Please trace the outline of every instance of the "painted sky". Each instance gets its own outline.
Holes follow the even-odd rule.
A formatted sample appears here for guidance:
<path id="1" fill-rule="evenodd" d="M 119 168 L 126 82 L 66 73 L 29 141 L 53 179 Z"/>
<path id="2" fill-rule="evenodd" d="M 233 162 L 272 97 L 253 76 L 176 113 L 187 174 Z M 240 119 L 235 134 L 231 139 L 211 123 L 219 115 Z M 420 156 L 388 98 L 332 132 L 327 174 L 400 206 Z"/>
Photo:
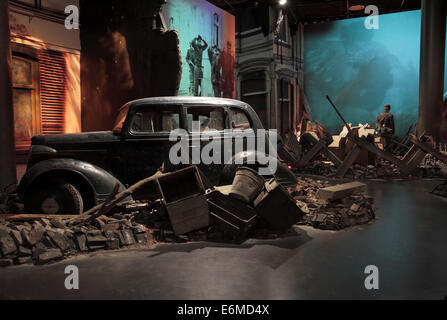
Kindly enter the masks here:
<path id="1" fill-rule="evenodd" d="M 304 63 L 305 75 L 305 91 L 314 119 L 321 123 L 335 135 L 343 128 L 341 123 L 324 96 L 329 95 L 337 105 L 347 121 L 353 124 L 364 123 L 374 124 L 377 114 L 381 112 L 385 104 L 390 104 L 395 118 L 397 135 L 406 134 L 409 126 L 417 122 L 419 87 L 419 69 L 421 14 L 419 10 L 408 12 L 389 14 L 379 16 L 379 30 L 367 30 L 364 25 L 365 18 L 342 20 L 324 24 L 306 25 L 304 41 L 305 59 Z"/>

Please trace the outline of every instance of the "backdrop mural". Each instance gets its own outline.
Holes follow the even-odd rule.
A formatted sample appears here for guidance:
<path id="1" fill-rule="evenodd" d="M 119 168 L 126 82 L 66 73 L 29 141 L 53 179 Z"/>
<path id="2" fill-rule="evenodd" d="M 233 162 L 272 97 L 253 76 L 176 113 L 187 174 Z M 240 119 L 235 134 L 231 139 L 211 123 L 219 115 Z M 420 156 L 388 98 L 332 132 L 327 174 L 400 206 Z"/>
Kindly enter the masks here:
<path id="1" fill-rule="evenodd" d="M 183 64 L 179 95 L 207 96 L 235 98 L 235 91 L 234 64 L 235 60 L 235 17 L 204 0 L 170 0 L 163 8 L 163 17 L 168 28 L 179 32 L 181 56 Z"/>
<path id="2" fill-rule="evenodd" d="M 416 123 L 418 110 L 421 10 L 380 16 L 380 28 L 376 30 L 367 30 L 364 26 L 364 18 L 349 19 L 324 24 L 306 25 L 304 41 L 305 55 L 305 91 L 313 117 L 334 134 L 340 131 L 342 124 L 326 100 L 325 95 L 331 96 L 348 122 L 354 125 L 367 122 L 374 125 L 377 114 L 382 112 L 384 104 L 390 104 L 395 119 L 397 136 L 405 134 L 410 126 Z"/>

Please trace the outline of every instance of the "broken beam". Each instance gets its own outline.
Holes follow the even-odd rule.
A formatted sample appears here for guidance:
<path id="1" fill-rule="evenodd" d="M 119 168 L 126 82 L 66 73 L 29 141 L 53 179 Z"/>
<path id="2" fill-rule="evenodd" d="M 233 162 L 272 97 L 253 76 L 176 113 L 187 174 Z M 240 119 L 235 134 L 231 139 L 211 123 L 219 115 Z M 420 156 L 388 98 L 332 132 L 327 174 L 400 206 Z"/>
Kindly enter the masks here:
<path id="1" fill-rule="evenodd" d="M 326 156 L 336 167 L 339 167 L 342 163 L 342 162 L 334 153 L 329 150 L 326 143 L 325 143 L 324 147 L 321 148 L 320 152 Z M 307 140 L 307 142 L 313 146 L 322 140 L 319 140 L 312 135 L 310 134 L 305 134 L 301 137 Z"/>
<path id="2" fill-rule="evenodd" d="M 417 167 L 422 161 L 427 153 L 424 151 L 418 148 L 417 149 L 411 156 L 406 163 L 406 167 L 401 169 L 403 173 L 408 175 L 409 174 L 417 168 Z"/>
<path id="3" fill-rule="evenodd" d="M 325 147 L 326 145 L 325 141 L 321 140 L 320 140 L 307 152 L 301 160 L 299 164 L 301 166 L 305 166 L 315 155 L 321 151 L 321 149 Z"/>
<path id="4" fill-rule="evenodd" d="M 419 140 L 413 135 L 411 135 L 411 142 L 421 149 L 427 153 L 429 153 L 438 159 L 447 164 L 447 155 L 445 155 L 439 152 L 433 148 L 428 144 Z"/>
<path id="5" fill-rule="evenodd" d="M 357 158 L 361 151 L 361 148 L 357 145 L 355 145 L 353 149 L 349 152 L 342 164 L 338 167 L 336 174 L 337 177 L 343 177 L 346 173 L 352 166 L 354 162 Z"/>
<path id="6" fill-rule="evenodd" d="M 61 219 L 65 219 L 78 217 L 78 215 L 57 215 L 37 214 L 0 214 L 0 219 L 3 219 L 9 221 L 29 221 L 38 220 L 43 218 L 48 219 L 54 219 L 52 218 Z"/>
<path id="7" fill-rule="evenodd" d="M 381 150 L 374 145 L 362 138 L 360 138 L 350 134 L 349 136 L 352 141 L 361 147 L 371 152 L 384 159 L 393 163 L 399 167 L 404 169 L 405 165 L 402 161 L 395 157 L 391 154 L 385 151 Z"/>

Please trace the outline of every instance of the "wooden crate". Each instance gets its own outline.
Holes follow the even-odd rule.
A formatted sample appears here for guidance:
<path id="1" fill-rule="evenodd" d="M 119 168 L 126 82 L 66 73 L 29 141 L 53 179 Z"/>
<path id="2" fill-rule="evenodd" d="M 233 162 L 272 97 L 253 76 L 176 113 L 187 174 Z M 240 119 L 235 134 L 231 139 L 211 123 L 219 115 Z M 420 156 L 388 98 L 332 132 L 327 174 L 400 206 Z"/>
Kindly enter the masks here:
<path id="1" fill-rule="evenodd" d="M 156 183 L 162 198 L 162 200 L 167 210 L 169 218 L 175 234 L 178 235 L 193 231 L 210 225 L 211 222 L 208 208 L 208 204 L 206 200 L 204 186 L 196 166 L 193 166 L 165 175 L 157 179 Z"/>

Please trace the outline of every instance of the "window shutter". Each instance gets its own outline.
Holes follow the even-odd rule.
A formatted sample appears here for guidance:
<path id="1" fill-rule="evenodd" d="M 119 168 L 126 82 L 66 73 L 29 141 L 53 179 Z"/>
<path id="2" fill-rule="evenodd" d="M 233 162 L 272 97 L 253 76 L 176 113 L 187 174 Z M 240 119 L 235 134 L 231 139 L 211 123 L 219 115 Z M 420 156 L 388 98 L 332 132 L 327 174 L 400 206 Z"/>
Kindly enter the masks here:
<path id="1" fill-rule="evenodd" d="M 47 50 L 42 50 L 39 54 L 40 80 L 41 119 L 42 134 L 53 134 L 64 133 L 65 129 L 65 109 L 66 67 L 64 55 L 59 52 Z"/>

